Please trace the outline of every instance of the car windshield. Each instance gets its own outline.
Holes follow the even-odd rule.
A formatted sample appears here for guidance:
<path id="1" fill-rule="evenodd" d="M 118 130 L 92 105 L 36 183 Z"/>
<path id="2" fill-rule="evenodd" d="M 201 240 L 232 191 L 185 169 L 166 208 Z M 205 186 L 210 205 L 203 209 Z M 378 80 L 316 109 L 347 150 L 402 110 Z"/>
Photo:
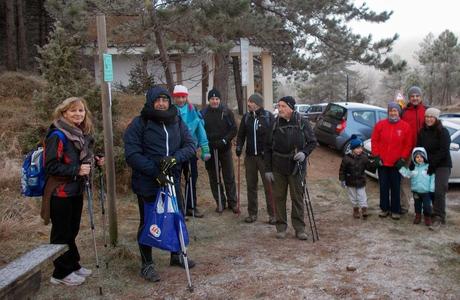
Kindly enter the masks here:
<path id="1" fill-rule="evenodd" d="M 457 130 L 453 128 L 447 126 L 443 126 L 448 130 L 450 136 L 452 136 Z"/>
<path id="2" fill-rule="evenodd" d="M 335 104 L 330 104 L 326 109 L 326 110 L 324 114 L 326 117 L 330 117 L 339 120 L 343 119 L 346 114 L 346 108 L 343 107 Z"/>

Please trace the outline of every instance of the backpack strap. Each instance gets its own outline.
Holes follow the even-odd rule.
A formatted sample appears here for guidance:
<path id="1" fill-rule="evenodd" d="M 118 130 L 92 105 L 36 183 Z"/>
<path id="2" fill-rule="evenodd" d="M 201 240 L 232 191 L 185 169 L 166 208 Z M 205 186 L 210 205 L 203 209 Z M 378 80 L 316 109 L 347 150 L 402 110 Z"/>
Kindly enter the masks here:
<path id="1" fill-rule="evenodd" d="M 57 129 L 53 129 L 47 136 L 48 137 L 54 136 L 58 136 L 59 139 L 63 142 L 64 146 L 66 145 L 67 141 L 67 139 L 65 135 L 61 130 Z"/>

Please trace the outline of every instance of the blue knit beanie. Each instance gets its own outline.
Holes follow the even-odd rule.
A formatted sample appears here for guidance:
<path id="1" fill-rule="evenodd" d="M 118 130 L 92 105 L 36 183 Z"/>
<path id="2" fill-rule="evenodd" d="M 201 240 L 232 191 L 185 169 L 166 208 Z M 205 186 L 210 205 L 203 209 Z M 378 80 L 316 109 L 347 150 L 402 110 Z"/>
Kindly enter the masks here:
<path id="1" fill-rule="evenodd" d="M 363 146 L 363 142 L 360 138 L 356 136 L 352 136 L 352 138 L 350 142 L 350 149 L 352 150 L 358 147 L 362 147 Z"/>

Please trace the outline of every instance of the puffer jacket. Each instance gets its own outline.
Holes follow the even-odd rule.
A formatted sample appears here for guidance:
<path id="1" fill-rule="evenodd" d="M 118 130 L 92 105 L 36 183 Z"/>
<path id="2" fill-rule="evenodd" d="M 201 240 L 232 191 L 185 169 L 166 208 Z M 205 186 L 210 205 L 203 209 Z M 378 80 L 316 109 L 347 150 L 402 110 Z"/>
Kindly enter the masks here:
<path id="1" fill-rule="evenodd" d="M 408 123 L 402 120 L 392 124 L 387 118 L 378 122 L 375 126 L 371 136 L 372 155 L 380 157 L 384 167 L 393 167 L 399 159 L 409 159 L 412 147 L 412 131 Z"/>
<path id="2" fill-rule="evenodd" d="M 204 121 L 199 111 L 197 111 L 195 107 L 191 103 L 187 103 L 182 106 L 175 105 L 179 112 L 181 119 L 186 123 L 190 133 L 197 147 L 208 146 L 208 141 L 204 127 Z"/>
<path id="3" fill-rule="evenodd" d="M 427 171 L 430 164 L 426 163 L 427 159 L 427 154 L 426 150 L 422 147 L 415 147 L 412 152 L 412 161 L 414 164 L 414 168 L 415 169 L 411 170 L 406 167 L 402 167 L 399 171 L 401 174 L 403 176 L 411 179 L 411 191 L 419 193 L 425 193 L 434 192 L 435 180 L 435 175 L 428 175 Z M 421 152 L 425 159 L 425 162 L 420 164 L 415 161 L 415 152 Z"/>
<path id="4" fill-rule="evenodd" d="M 430 169 L 434 170 L 439 167 L 447 167 L 452 168 L 452 162 L 450 154 L 450 146 L 451 140 L 450 135 L 447 129 L 438 121 L 435 125 L 429 127 L 425 126 L 421 129 L 418 135 L 417 144 L 418 147 L 424 147 L 427 152 L 430 164 Z"/>
<path id="5" fill-rule="evenodd" d="M 360 155 L 355 155 L 352 153 L 347 153 L 342 160 L 339 171 L 339 178 L 340 182 L 345 181 L 347 186 L 352 187 L 361 188 L 366 185 L 366 178 L 365 171 L 366 167 L 369 167 L 369 161 L 367 156 L 363 153 Z"/>
<path id="6" fill-rule="evenodd" d="M 154 180 L 159 174 L 159 168 L 160 160 L 166 156 L 172 156 L 178 161 L 173 171 L 176 183 L 179 182 L 180 167 L 181 163 L 188 161 L 196 152 L 195 143 L 192 138 L 185 123 L 176 114 L 174 122 L 167 124 L 153 120 L 145 120 L 141 115 L 134 118 L 124 133 L 125 157 L 128 165 L 132 168 L 132 191 L 138 195 L 146 197 L 156 195 L 159 189 Z M 165 89 L 157 87 L 150 92 L 150 98 L 147 99 L 144 109 L 153 109 L 153 101 L 161 94 L 169 94 Z"/>

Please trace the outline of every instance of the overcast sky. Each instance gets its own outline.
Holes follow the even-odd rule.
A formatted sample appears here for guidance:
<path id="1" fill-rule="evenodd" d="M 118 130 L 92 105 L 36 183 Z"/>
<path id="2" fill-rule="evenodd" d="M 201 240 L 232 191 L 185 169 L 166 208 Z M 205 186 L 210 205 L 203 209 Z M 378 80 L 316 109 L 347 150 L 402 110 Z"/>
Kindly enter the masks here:
<path id="1" fill-rule="evenodd" d="M 399 34 L 399 39 L 395 45 L 394 52 L 399 54 L 406 59 L 411 60 L 412 52 L 408 48 L 412 46 L 418 46 L 425 36 L 432 32 L 436 37 L 442 32 L 447 29 L 453 32 L 460 38 L 460 1 L 456 0 L 433 0 L 435 1 L 419 0 L 357 0 L 354 2 L 361 5 L 364 1 L 370 9 L 378 12 L 385 11 L 393 11 L 393 14 L 387 22 L 378 24 L 360 23 L 351 23 L 354 32 L 366 35 L 371 34 L 376 39 L 390 37 L 397 33 Z"/>

